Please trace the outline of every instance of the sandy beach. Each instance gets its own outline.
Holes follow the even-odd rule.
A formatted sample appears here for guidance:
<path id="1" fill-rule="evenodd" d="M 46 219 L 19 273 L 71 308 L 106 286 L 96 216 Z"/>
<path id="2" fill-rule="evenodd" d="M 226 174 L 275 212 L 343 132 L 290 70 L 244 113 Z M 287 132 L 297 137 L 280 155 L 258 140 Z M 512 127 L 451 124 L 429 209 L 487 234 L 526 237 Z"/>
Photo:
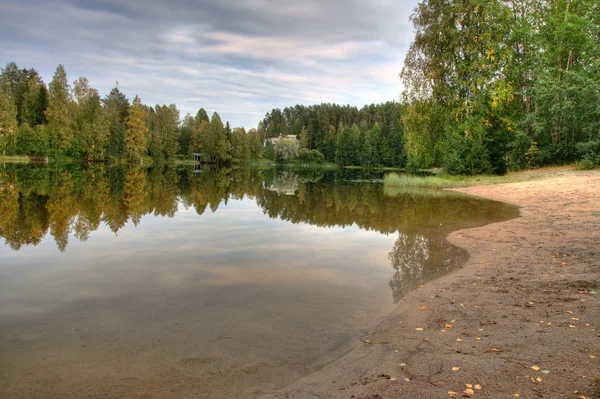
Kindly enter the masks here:
<path id="1" fill-rule="evenodd" d="M 521 207 L 521 217 L 509 221 L 455 232 L 448 237 L 450 242 L 468 250 L 471 256 L 462 268 L 410 293 L 382 320 L 374 327 L 371 334 L 357 341 L 356 348 L 318 371 L 282 388 L 269 398 L 436 398 L 459 397 L 490 398 L 600 398 L 600 302 L 597 295 L 600 267 L 600 171 L 576 171 L 571 168 L 558 168 L 541 179 L 515 183 L 473 187 L 456 190 L 472 195 L 513 203 Z"/>

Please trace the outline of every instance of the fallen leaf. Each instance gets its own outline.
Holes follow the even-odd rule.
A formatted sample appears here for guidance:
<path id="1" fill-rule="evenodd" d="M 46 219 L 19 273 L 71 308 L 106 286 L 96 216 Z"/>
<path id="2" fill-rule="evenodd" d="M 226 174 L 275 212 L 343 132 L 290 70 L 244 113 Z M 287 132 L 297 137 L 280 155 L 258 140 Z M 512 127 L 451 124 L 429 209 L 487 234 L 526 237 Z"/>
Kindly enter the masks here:
<path id="1" fill-rule="evenodd" d="M 596 359 L 598 357 L 594 355 L 590 355 L 588 356 L 592 359 Z"/>
<path id="2" fill-rule="evenodd" d="M 452 391 L 448 391 L 448 395 L 452 398 L 454 398 L 456 396 L 457 392 Z"/>
<path id="3" fill-rule="evenodd" d="M 519 393 L 515 393 L 514 396 L 516 397 L 520 397 L 520 394 Z"/>
<path id="4" fill-rule="evenodd" d="M 452 367 L 452 371 L 456 371 L 460 370 L 460 367 Z"/>
<path id="5" fill-rule="evenodd" d="M 404 363 L 399 363 L 399 366 L 404 367 L 407 365 Z"/>
<path id="6" fill-rule="evenodd" d="M 536 365 L 532 365 L 534 366 L 531 366 L 531 370 L 532 369 L 536 371 L 539 371 L 540 369 L 540 367 Z"/>
<path id="7" fill-rule="evenodd" d="M 494 348 L 496 347 L 492 348 L 489 350 L 492 352 L 500 352 L 502 351 L 498 348 Z"/>
<path id="8" fill-rule="evenodd" d="M 426 306 L 421 306 L 420 310 L 426 310 Z"/>
<path id="9" fill-rule="evenodd" d="M 445 327 L 449 329 L 451 329 L 453 326 L 450 324 L 446 324 Z"/>
<path id="10" fill-rule="evenodd" d="M 569 325 L 569 328 L 576 328 L 576 326 L 574 325 Z"/>
<path id="11" fill-rule="evenodd" d="M 477 384 L 475 384 L 474 388 L 477 390 L 481 390 L 483 389 L 481 385 Z"/>
<path id="12" fill-rule="evenodd" d="M 459 338 L 455 340 L 458 342 L 463 342 L 463 340 Z"/>
<path id="13" fill-rule="evenodd" d="M 572 310 L 568 310 L 567 313 L 572 314 L 573 314 L 573 311 Z"/>
<path id="14" fill-rule="evenodd" d="M 409 378 L 405 378 L 404 381 L 409 382 L 412 380 Z"/>
<path id="15" fill-rule="evenodd" d="M 550 373 L 550 370 L 542 370 L 542 373 L 547 375 L 548 374 Z"/>
<path id="16" fill-rule="evenodd" d="M 578 321 L 581 319 L 574 317 L 572 318 L 571 319 L 571 320 Z"/>
<path id="17" fill-rule="evenodd" d="M 465 384 L 466 388 L 473 388 L 473 385 L 471 384 Z"/>
<path id="18" fill-rule="evenodd" d="M 398 353 L 400 351 L 398 350 L 394 350 L 395 353 Z"/>
<path id="19" fill-rule="evenodd" d="M 418 288 L 423 288 L 423 285 L 418 285 Z"/>
<path id="20" fill-rule="evenodd" d="M 416 331 L 422 331 L 425 329 L 421 328 L 416 328 Z"/>
<path id="21" fill-rule="evenodd" d="M 466 389 L 463 393 L 463 397 L 468 397 L 472 396 L 475 392 L 474 393 L 473 389 Z"/>
<path id="22" fill-rule="evenodd" d="M 542 378 L 541 377 L 537 377 L 536 380 L 538 382 L 542 382 Z"/>
<path id="23" fill-rule="evenodd" d="M 460 306 L 464 308 L 465 306 L 465 305 L 461 303 Z"/>
<path id="24" fill-rule="evenodd" d="M 395 381 L 398 380 L 394 377 L 390 378 L 391 381 Z"/>
<path id="25" fill-rule="evenodd" d="M 482 339 L 480 337 L 476 337 L 475 339 L 476 341 L 480 341 Z"/>
<path id="26" fill-rule="evenodd" d="M 590 289 L 589 294 L 593 295 L 597 295 L 598 294 L 597 290 L 591 290 Z"/>

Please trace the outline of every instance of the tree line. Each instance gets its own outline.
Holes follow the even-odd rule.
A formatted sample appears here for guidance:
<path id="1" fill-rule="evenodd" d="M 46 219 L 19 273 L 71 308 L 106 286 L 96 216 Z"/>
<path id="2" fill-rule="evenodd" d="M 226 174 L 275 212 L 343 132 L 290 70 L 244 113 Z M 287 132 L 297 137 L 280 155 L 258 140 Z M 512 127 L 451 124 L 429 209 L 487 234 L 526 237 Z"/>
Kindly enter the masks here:
<path id="1" fill-rule="evenodd" d="M 392 101 L 384 103 L 367 105 L 361 108 L 349 105 L 323 104 L 308 106 L 298 105 L 282 109 L 276 108 L 269 112 L 259 124 L 257 129 L 263 140 L 281 135 L 296 135 L 300 141 L 300 148 L 297 157 L 303 160 L 321 159 L 344 166 L 352 166 L 377 167 L 381 166 L 400 167 L 406 165 L 406 155 L 404 149 L 403 127 L 401 119 L 403 108 L 402 104 Z M 277 154 L 270 155 L 268 146 L 264 157 L 276 158 Z"/>
<path id="2" fill-rule="evenodd" d="M 415 31 L 415 37 L 407 54 L 401 76 L 405 89 L 402 100 L 407 106 L 402 118 L 408 162 L 421 167 L 442 166 L 450 173 L 503 173 L 508 169 L 572 162 L 581 159 L 584 166 L 591 167 L 600 163 L 600 16 L 600 3 L 595 0 L 424 0 L 416 8 L 411 18 Z"/>
<path id="3" fill-rule="evenodd" d="M 137 95 L 131 102 L 116 86 L 102 99 L 97 90 L 91 87 L 87 78 L 81 76 L 70 85 L 64 65 L 58 66 L 52 80 L 47 87 L 36 69 L 20 68 L 12 62 L 3 67 L 0 79 L 0 151 L 5 154 L 19 155 L 67 157 L 89 161 L 110 160 L 124 160 L 138 162 L 147 157 L 162 161 L 178 156 L 189 156 L 193 153 L 202 153 L 208 163 L 240 162 L 259 157 L 263 146 L 256 131 L 246 132 L 243 128 L 231 129 L 228 122 L 224 125 L 216 111 L 210 119 L 203 108 L 195 116 L 187 115 L 180 121 L 180 112 L 174 104 L 150 106 L 144 104 Z"/>

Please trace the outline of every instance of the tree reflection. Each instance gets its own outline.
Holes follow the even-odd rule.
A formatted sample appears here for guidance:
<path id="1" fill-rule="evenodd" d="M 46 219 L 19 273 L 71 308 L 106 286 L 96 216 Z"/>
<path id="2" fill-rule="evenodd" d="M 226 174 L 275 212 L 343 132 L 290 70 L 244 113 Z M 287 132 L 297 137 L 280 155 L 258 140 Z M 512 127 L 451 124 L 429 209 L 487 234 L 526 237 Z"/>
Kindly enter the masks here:
<path id="1" fill-rule="evenodd" d="M 428 237 L 417 234 L 406 234 L 400 233 L 392 251 L 387 255 L 395 272 L 389 283 L 395 304 L 408 293 L 426 281 L 430 281 L 457 267 L 465 261 L 467 256 L 466 251 L 452 245 L 444 238 Z"/>
<path id="2" fill-rule="evenodd" d="M 256 202 L 270 218 L 325 227 L 352 225 L 386 234 L 398 234 L 398 239 L 388 257 L 395 272 L 389 284 L 396 302 L 417 285 L 456 267 L 464 261 L 466 253 L 446 242 L 445 236 L 453 230 L 474 227 L 515 217 L 518 211 L 512 206 L 451 193 L 414 190 L 387 195 L 380 184 L 360 184 L 344 182 L 337 171 L 332 173 L 333 179 L 322 170 L 303 170 L 299 172 L 255 169 L 205 168 L 198 174 L 187 168 L 177 169 L 158 164 L 146 169 L 118 165 L 110 167 L 103 164 L 91 164 L 62 167 L 15 166 L 0 170 L 0 234 L 14 251 L 25 245 L 38 245 L 48 233 L 53 237 L 60 251 L 66 251 L 70 235 L 84 242 L 103 222 L 116 234 L 129 222 L 137 226 L 145 215 L 174 217 L 180 204 L 202 215 L 208 209 L 215 212 L 230 199 L 250 198 Z"/>

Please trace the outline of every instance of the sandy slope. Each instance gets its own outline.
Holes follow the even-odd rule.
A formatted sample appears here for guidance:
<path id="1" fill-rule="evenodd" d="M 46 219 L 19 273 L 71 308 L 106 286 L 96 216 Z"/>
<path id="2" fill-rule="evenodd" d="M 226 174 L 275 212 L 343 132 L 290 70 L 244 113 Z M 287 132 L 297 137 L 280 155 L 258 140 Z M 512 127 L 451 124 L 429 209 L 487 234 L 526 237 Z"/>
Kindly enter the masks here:
<path id="1" fill-rule="evenodd" d="M 554 175 L 541 180 L 500 185 L 474 187 L 457 190 L 470 194 L 520 204 L 522 216 L 510 221 L 452 233 L 449 238 L 451 242 L 470 250 L 471 258 L 463 268 L 408 295 L 373 331 L 369 344 L 360 343 L 356 349 L 319 371 L 283 388 L 270 398 L 448 398 L 451 390 L 461 397 L 466 384 L 481 385 L 472 398 L 514 398 L 518 392 L 520 398 L 571 398 L 583 394 L 588 398 L 600 398 L 600 384 L 593 381 L 600 376 L 600 297 L 588 292 L 600 289 L 600 171 L 580 172 L 560 168 Z M 539 371 L 532 370 L 533 365 L 541 367 Z"/>

